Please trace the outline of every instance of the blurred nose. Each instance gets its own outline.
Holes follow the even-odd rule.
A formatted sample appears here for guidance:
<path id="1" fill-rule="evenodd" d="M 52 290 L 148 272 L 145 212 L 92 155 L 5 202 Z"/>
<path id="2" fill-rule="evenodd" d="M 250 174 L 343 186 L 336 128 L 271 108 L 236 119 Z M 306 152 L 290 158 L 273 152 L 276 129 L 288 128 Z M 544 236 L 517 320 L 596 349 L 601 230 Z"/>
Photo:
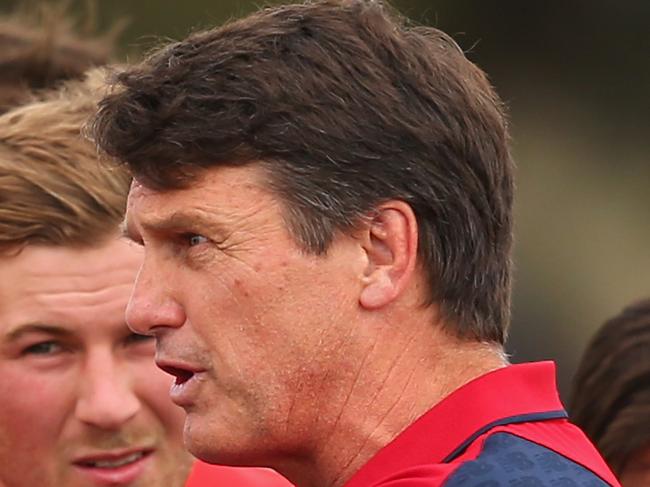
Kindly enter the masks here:
<path id="1" fill-rule="evenodd" d="M 174 298 L 171 285 L 173 281 L 173 276 L 166 276 L 160 272 L 160 267 L 149 265 L 146 261 L 141 268 L 135 283 L 126 312 L 126 320 L 129 327 L 136 333 L 147 335 L 156 335 L 156 332 L 170 327 L 175 328 L 182 326 L 186 318 L 183 309 Z"/>
<path id="2" fill-rule="evenodd" d="M 134 389 L 128 367 L 117 364 L 112 351 L 108 349 L 94 352 L 88 356 L 85 368 L 79 382 L 79 395 L 76 406 L 75 413 L 77 418 L 84 423 L 101 429 L 110 430 L 118 429 L 134 417 L 139 411 L 141 407 L 140 401 Z"/>

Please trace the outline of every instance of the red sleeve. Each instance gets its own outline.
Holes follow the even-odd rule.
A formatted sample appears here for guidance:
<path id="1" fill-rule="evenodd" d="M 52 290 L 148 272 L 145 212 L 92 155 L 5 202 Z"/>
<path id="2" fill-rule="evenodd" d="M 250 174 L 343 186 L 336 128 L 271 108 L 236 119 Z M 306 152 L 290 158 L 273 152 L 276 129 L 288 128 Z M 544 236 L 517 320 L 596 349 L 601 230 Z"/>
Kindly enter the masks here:
<path id="1" fill-rule="evenodd" d="M 443 485 L 446 480 L 456 469 L 460 465 L 446 464 L 434 464 L 430 465 L 425 465 L 408 468 L 396 473 L 390 477 L 384 479 L 371 487 L 439 487 Z"/>

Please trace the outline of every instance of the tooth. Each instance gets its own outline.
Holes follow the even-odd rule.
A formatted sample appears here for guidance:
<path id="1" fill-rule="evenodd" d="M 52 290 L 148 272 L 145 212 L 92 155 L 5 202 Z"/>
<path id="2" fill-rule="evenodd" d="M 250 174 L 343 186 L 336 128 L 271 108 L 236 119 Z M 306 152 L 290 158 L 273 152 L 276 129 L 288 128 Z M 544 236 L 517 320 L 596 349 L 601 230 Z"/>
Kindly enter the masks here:
<path id="1" fill-rule="evenodd" d="M 92 462 L 92 466 L 99 468 L 114 468 L 131 463 L 139 459 L 143 456 L 143 452 L 136 452 L 121 459 L 111 460 L 103 460 Z"/>

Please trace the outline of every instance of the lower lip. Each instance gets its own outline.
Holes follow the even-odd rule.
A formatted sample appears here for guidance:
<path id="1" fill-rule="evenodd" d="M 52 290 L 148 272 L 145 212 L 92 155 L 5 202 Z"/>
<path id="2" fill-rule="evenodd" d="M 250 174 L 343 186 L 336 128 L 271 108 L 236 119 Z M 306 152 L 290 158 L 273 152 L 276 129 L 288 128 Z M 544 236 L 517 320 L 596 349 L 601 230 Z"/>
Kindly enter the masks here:
<path id="1" fill-rule="evenodd" d="M 147 467 L 152 460 L 153 453 L 150 453 L 131 463 L 113 468 L 103 468 L 75 465 L 76 469 L 89 479 L 92 484 L 102 486 L 117 486 L 128 485 L 134 482 L 144 474 Z"/>
<path id="2" fill-rule="evenodd" d="M 201 373 L 198 372 L 193 374 L 191 378 L 182 383 L 173 383 L 170 390 L 170 399 L 178 406 L 185 408 L 189 407 L 193 405 L 198 394 L 201 380 Z"/>

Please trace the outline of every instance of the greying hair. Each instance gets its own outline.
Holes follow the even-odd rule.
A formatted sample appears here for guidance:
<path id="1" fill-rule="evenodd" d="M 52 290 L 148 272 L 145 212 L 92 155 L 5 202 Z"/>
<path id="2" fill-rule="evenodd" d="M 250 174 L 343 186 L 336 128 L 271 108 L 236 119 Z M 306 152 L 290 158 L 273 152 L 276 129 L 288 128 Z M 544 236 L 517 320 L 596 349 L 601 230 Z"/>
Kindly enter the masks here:
<path id="1" fill-rule="evenodd" d="M 262 163 L 268 175 L 268 186 L 281 200 L 287 221 L 296 241 L 310 252 L 325 253 L 336 232 L 348 232 L 385 200 L 398 199 L 409 203 L 417 217 L 419 236 L 419 263 L 429 282 L 426 304 L 438 302 L 451 332 L 462 337 L 503 344 L 509 320 L 511 268 L 513 173 L 506 119 L 501 102 L 482 71 L 469 61 L 450 37 L 437 29 L 411 26 L 380 1 L 352 0 L 327 0 L 268 8 L 215 29 L 198 33 L 159 51 L 119 76 L 115 92 L 103 101 L 92 131 L 100 148 L 127 164 L 139 182 L 158 190 L 186 186 L 200 170 L 220 165 Z"/>

